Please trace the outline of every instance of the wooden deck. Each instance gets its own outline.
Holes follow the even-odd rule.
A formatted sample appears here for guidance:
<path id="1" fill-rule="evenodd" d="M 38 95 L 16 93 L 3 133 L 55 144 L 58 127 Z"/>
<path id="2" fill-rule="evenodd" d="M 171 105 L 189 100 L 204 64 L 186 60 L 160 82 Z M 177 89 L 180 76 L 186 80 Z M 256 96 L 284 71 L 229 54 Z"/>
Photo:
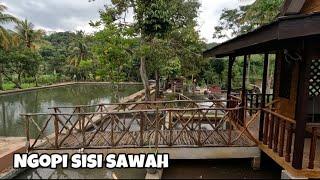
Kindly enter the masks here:
<path id="1" fill-rule="evenodd" d="M 145 131 L 143 134 L 144 143 L 140 145 L 140 132 L 136 131 L 124 133 L 125 132 L 113 132 L 113 138 L 110 131 L 107 132 L 100 132 L 94 137 L 95 132 L 85 132 L 86 139 L 90 139 L 94 136 L 89 145 L 87 148 L 104 148 L 108 149 L 115 148 L 142 147 L 154 147 L 156 143 L 156 134 L 152 131 Z M 198 147 L 198 131 L 185 131 L 173 130 L 171 136 L 172 145 L 170 143 L 170 131 L 159 131 L 158 147 Z M 202 146 L 207 147 L 227 147 L 228 135 L 229 131 L 211 131 L 202 131 L 200 134 L 201 141 L 204 141 Z M 231 140 L 237 140 L 230 146 L 237 147 L 251 147 L 256 146 L 255 142 L 254 142 L 245 136 L 241 136 L 238 138 L 240 131 L 233 130 L 231 133 Z M 81 143 L 83 142 L 81 138 L 82 134 L 78 133 L 72 136 L 68 136 L 66 140 L 62 144 L 60 149 L 72 149 L 81 148 L 83 144 Z M 35 148 L 37 149 L 47 149 L 53 148 L 51 144 L 54 144 L 54 140 L 52 138 L 51 143 L 45 142 L 40 145 Z M 65 135 L 60 135 L 59 140 L 63 139 Z M 112 145 L 112 137 L 113 139 L 114 145 Z"/>
<path id="2" fill-rule="evenodd" d="M 285 157 L 279 157 L 276 152 L 275 152 L 271 149 L 269 149 L 267 145 L 261 144 L 259 144 L 260 149 L 265 153 L 271 158 L 284 169 L 288 171 L 291 174 L 297 177 L 320 178 L 320 154 L 318 153 L 316 154 L 314 162 L 314 169 L 309 169 L 308 166 L 309 162 L 310 144 L 311 139 L 306 137 L 305 141 L 303 159 L 303 166 L 301 170 L 297 170 L 293 168 L 291 164 L 292 160 L 292 156 L 290 162 L 285 161 Z M 318 142 L 317 144 L 317 149 L 319 149 L 320 148 L 320 144 Z M 292 147 L 293 149 L 293 144 Z"/>

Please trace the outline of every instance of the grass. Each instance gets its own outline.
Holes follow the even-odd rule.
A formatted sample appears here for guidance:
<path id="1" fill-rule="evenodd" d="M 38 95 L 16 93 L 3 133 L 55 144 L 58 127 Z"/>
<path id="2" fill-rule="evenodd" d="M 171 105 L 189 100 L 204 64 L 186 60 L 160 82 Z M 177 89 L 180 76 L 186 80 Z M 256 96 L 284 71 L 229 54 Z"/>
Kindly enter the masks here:
<path id="1" fill-rule="evenodd" d="M 13 88 L 15 87 L 15 84 L 10 82 L 7 82 L 3 84 L 3 87 L 5 91 L 9 90 L 13 90 L 17 88 Z M 24 83 L 22 84 L 21 85 L 22 89 L 33 88 L 31 87 L 36 87 L 35 83 Z"/>
<path id="2" fill-rule="evenodd" d="M 4 83 L 3 86 L 4 90 L 10 90 L 14 89 L 14 86 L 16 86 L 12 83 Z"/>

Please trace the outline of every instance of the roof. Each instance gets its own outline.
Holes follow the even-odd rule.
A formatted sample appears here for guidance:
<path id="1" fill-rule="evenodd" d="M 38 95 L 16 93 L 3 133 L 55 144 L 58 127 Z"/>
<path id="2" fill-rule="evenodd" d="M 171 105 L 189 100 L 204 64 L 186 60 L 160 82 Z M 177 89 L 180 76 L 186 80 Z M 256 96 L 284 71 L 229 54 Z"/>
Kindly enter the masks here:
<path id="1" fill-rule="evenodd" d="M 316 35 L 320 35 L 320 13 L 312 13 L 314 14 L 302 15 L 296 15 L 284 16 L 280 17 L 275 21 L 269 24 L 263 26 L 257 29 L 247 33 L 225 42 L 206 51 L 202 54 L 206 57 L 222 57 L 235 54 L 240 55 L 259 53 L 264 53 L 269 50 L 273 50 L 277 44 L 281 41 L 290 39 Z"/>

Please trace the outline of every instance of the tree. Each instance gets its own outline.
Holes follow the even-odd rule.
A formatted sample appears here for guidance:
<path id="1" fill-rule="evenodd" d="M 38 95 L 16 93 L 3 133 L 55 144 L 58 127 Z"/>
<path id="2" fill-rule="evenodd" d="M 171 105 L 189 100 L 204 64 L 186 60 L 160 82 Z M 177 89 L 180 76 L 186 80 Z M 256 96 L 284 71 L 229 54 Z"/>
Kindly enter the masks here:
<path id="1" fill-rule="evenodd" d="M 250 6 L 240 6 L 239 8 L 233 9 L 223 9 L 222 13 L 220 16 L 219 26 L 214 27 L 215 31 L 213 37 L 218 39 L 223 38 L 229 38 L 237 36 L 251 29 L 251 26 L 247 24 L 242 21 L 249 7 Z"/>
<path id="2" fill-rule="evenodd" d="M 8 14 L 3 13 L 7 10 L 7 7 L 2 4 L 0 4 L 0 47 L 1 45 L 0 50 L 2 49 L 7 50 L 9 47 L 12 42 L 13 44 L 13 40 L 12 37 L 8 31 L 3 27 L 3 23 L 4 24 L 12 22 L 16 22 L 17 20 L 16 18 Z M 2 76 L 3 70 L 3 66 L 4 65 L 0 64 L 0 90 L 3 90 L 3 80 Z"/>
<path id="3" fill-rule="evenodd" d="M 104 29 L 96 33 L 94 37 L 93 51 L 98 60 L 99 64 L 98 66 L 99 72 L 98 71 L 99 76 L 105 79 L 111 80 L 113 82 L 117 82 L 125 80 L 126 74 L 125 70 L 135 68 L 133 64 L 134 55 L 133 51 L 136 46 L 138 46 L 138 39 L 133 36 L 131 28 L 119 28 L 114 24 L 109 24 L 104 27 Z"/>
<path id="4" fill-rule="evenodd" d="M 229 39 L 244 33 L 248 32 L 261 26 L 269 23 L 275 19 L 279 13 L 284 0 L 267 0 L 269 1 L 261 0 L 256 0 L 253 4 L 244 6 L 240 6 L 239 8 L 233 9 L 224 9 L 220 17 L 219 25 L 215 27 L 214 38 L 225 38 Z"/>
<path id="5" fill-rule="evenodd" d="M 17 88 L 21 89 L 21 78 L 24 76 L 29 76 L 33 77 L 37 74 L 39 65 L 41 60 L 41 56 L 36 52 L 30 49 L 26 48 L 13 48 L 9 51 L 5 52 L 2 51 L 2 56 L 1 60 L 4 65 L 4 70 L 3 74 L 6 78 L 7 79 L 15 84 L 15 88 Z"/>
<path id="6" fill-rule="evenodd" d="M 86 43 L 85 36 L 83 31 L 78 31 L 76 34 L 74 41 L 72 42 L 70 47 L 69 48 L 70 55 L 68 56 L 69 70 L 76 78 L 78 81 L 80 78 L 79 71 L 79 66 L 82 61 L 87 60 L 88 57 L 89 59 L 89 52 L 88 47 Z"/>
<path id="7" fill-rule="evenodd" d="M 11 42 L 11 37 L 7 30 L 3 26 L 3 24 L 6 24 L 12 22 L 17 22 L 17 19 L 14 17 L 8 14 L 3 13 L 7 10 L 7 7 L 4 5 L 0 4 L 0 39 L 1 43 L 0 43 L 2 48 L 7 49 Z"/>
<path id="8" fill-rule="evenodd" d="M 275 19 L 278 15 L 283 4 L 284 0 L 267 0 L 269 1 L 261 0 L 256 0 L 247 10 L 244 17 L 243 18 L 242 22 L 244 22 L 251 25 L 252 28 L 256 28 L 262 25 L 268 24 L 269 23 Z"/>
<path id="9" fill-rule="evenodd" d="M 112 1 L 111 5 L 106 5 L 105 11 L 101 12 L 101 23 L 108 24 L 117 24 L 117 27 L 124 28 L 128 27 L 133 29 L 136 37 L 139 37 L 140 41 L 139 47 L 136 54 L 140 61 L 140 75 L 144 85 L 145 91 L 145 100 L 151 100 L 146 63 L 147 58 L 150 47 L 152 44 L 154 38 L 161 39 L 165 39 L 168 34 L 177 29 L 188 26 L 188 24 L 195 24 L 199 6 L 199 3 L 195 0 L 178 0 L 172 1 L 160 0 L 156 1 L 134 0 L 119 0 L 115 1 Z M 128 24 L 126 20 L 126 15 L 132 9 L 134 16 L 134 21 L 132 24 Z"/>
<path id="10" fill-rule="evenodd" d="M 253 4 L 245 6 L 241 6 L 235 9 L 224 9 L 220 17 L 219 25 L 215 27 L 214 38 L 225 38 L 229 39 L 236 36 L 246 33 L 271 22 L 278 16 L 279 12 L 284 0 L 267 0 L 269 1 L 261 0 L 256 0 Z M 246 79 L 246 83 L 249 84 L 250 82 L 248 77 L 249 77 L 250 68 L 249 69 Z M 251 55 L 248 58 L 248 68 L 250 66 L 251 60 Z"/>
<path id="11" fill-rule="evenodd" d="M 27 48 L 31 49 L 35 49 L 36 48 L 35 43 L 36 43 L 41 41 L 44 34 L 45 33 L 41 30 L 34 30 L 34 25 L 26 19 L 24 21 L 20 21 L 18 22 L 16 28 L 15 26 L 17 36 L 21 41 L 22 44 Z"/>

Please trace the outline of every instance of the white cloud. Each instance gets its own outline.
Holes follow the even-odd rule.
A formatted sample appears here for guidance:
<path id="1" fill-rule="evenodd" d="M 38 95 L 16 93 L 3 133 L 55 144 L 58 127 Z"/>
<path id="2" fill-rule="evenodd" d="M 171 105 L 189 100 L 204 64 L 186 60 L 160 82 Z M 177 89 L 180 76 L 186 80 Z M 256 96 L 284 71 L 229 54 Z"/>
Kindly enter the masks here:
<path id="1" fill-rule="evenodd" d="M 34 23 L 36 27 L 50 31 L 67 31 L 84 30 L 91 33 L 94 29 L 88 25 L 90 20 L 96 20 L 100 17 L 98 11 L 104 7 L 104 4 L 110 0 L 98 0 L 89 3 L 88 0 L 1 0 L 9 9 L 10 13 L 22 19 L 27 19 Z M 235 8 L 244 3 L 250 3 L 255 0 L 199 0 L 201 4 L 200 12 L 198 20 L 198 29 L 202 38 L 203 38 L 208 42 L 214 42 L 213 36 L 214 28 L 217 24 L 221 13 L 224 8 Z"/>

